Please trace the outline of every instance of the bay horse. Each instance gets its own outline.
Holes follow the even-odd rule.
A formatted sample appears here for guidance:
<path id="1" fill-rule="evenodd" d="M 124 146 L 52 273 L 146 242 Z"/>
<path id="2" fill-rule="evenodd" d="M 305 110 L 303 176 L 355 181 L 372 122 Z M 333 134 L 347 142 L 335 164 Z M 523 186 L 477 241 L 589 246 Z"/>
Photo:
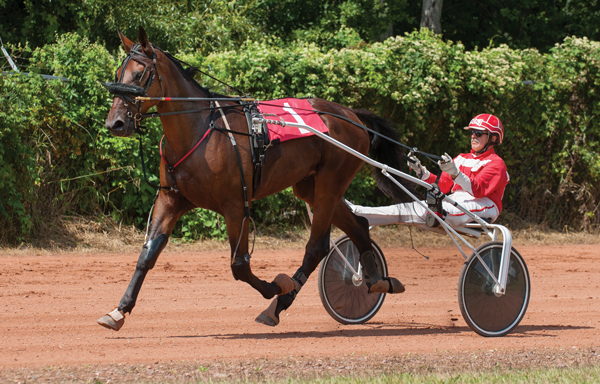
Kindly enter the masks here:
<path id="1" fill-rule="evenodd" d="M 268 161 L 263 168 L 261 186 L 248 197 L 249 201 L 257 200 L 291 187 L 296 196 L 309 204 L 313 211 L 313 221 L 302 264 L 292 278 L 281 273 L 271 282 L 261 280 L 251 271 L 248 238 L 250 220 L 244 220 L 247 209 L 242 186 L 244 179 L 252 186 L 254 174 L 249 140 L 239 140 L 237 157 L 230 133 L 208 131 L 213 127 L 228 127 L 235 133 L 249 132 L 247 120 L 237 101 L 228 101 L 198 84 L 193 78 L 196 68 L 184 68 L 179 60 L 151 44 L 144 29 L 140 27 L 136 44 L 118 31 L 127 57 L 116 72 L 117 86 L 142 89 L 148 97 L 176 97 L 219 98 L 221 111 L 210 101 L 176 102 L 160 101 L 156 105 L 164 133 L 161 151 L 160 180 L 161 189 L 157 196 L 148 239 L 143 246 L 131 281 L 117 308 L 98 320 L 99 325 L 118 331 L 124 324 L 124 316 L 131 313 L 146 275 L 154 266 L 178 219 L 190 210 L 199 207 L 215 211 L 225 218 L 231 251 L 231 268 L 235 279 L 248 283 L 267 300 L 277 296 L 255 321 L 272 326 L 279 324 L 279 314 L 291 305 L 300 289 L 329 250 L 331 224 L 335 225 L 347 234 L 358 248 L 366 282 L 371 292 L 401 293 L 405 288 L 397 279 L 380 275 L 373 255 L 367 220 L 354 215 L 344 202 L 343 195 L 362 164 L 360 159 L 313 135 L 280 143 L 280 157 L 274 161 Z M 396 137 L 396 133 L 388 121 L 368 111 L 351 109 L 323 99 L 308 99 L 314 109 L 328 114 L 320 115 L 333 138 L 364 154 L 371 153 L 372 157 L 397 169 L 401 169 L 399 150 L 376 134 L 372 136 L 359 126 L 363 124 L 381 135 Z M 122 137 L 132 136 L 140 119 L 154 104 L 150 101 L 139 101 L 116 95 L 104 126 L 114 135 Z M 408 200 L 397 187 L 379 172 L 375 172 L 379 187 L 397 200 Z M 196 113 L 183 113 L 198 107 L 203 109 Z M 177 169 L 166 165 L 178 164 Z M 137 112 L 130 110 L 135 105 Z"/>

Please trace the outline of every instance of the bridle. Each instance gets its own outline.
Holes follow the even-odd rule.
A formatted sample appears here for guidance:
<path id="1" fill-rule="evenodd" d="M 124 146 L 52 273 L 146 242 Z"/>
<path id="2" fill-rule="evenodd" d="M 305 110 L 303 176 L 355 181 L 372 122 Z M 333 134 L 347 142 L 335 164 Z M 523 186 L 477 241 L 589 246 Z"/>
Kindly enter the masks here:
<path id="1" fill-rule="evenodd" d="M 127 116 L 134 122 L 134 131 L 140 134 L 143 133 L 143 128 L 140 124 L 144 117 L 141 112 L 143 102 L 137 99 L 137 97 L 148 97 L 147 92 L 157 77 L 159 82 L 162 94 L 164 95 L 164 91 L 162 85 L 162 79 L 158 73 L 156 65 L 156 52 L 154 47 L 151 43 L 152 53 L 152 58 L 142 52 L 140 43 L 136 43 L 131 49 L 128 55 L 123 61 L 120 67 L 121 71 L 119 78 L 115 72 L 115 82 L 109 85 L 108 90 L 113 95 L 122 99 L 125 107 L 127 108 Z M 139 80 L 143 79 L 147 72 L 149 72 L 148 76 L 143 86 L 122 83 L 128 64 L 132 59 L 145 66 L 143 73 L 140 75 Z M 145 61 L 150 60 L 150 70 L 148 71 L 149 66 Z"/>

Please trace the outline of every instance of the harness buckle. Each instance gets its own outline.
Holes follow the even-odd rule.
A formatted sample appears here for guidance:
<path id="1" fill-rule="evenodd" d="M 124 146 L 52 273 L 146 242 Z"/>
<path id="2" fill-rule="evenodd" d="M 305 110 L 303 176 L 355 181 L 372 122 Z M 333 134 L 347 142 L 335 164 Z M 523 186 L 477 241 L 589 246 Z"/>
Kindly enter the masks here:
<path id="1" fill-rule="evenodd" d="M 177 185 L 176 180 L 174 173 L 174 167 L 172 166 L 166 165 L 167 171 L 170 173 L 173 185 L 174 186 L 170 188 L 175 192 L 178 193 L 180 192 Z"/>

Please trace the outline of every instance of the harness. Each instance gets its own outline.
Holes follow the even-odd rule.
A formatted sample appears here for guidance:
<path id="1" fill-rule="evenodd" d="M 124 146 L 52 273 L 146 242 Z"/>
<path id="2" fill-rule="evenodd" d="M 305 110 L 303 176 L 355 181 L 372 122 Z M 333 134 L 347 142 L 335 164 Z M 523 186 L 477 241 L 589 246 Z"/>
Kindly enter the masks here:
<path id="1" fill-rule="evenodd" d="M 254 104 L 255 100 L 247 97 L 241 98 L 178 98 L 165 97 L 161 79 L 156 66 L 156 53 L 155 48 L 152 44 L 152 57 L 147 56 L 141 49 L 140 43 L 136 43 L 131 49 L 128 55 L 121 64 L 121 72 L 119 76 L 115 72 L 115 83 L 109 84 L 108 91 L 113 95 L 122 99 L 127 111 L 127 115 L 134 124 L 134 131 L 139 134 L 140 152 L 144 176 L 146 183 L 154 188 L 180 193 L 174 173 L 176 167 L 192 154 L 204 140 L 208 138 L 213 130 L 228 132 L 230 136 L 234 134 L 246 135 L 245 133 L 230 131 L 223 109 L 242 107 L 250 123 L 253 117 L 257 117 L 258 110 Z M 210 122 L 209 127 L 200 140 L 177 162 L 171 166 L 167 162 L 162 149 L 163 135 L 159 144 L 160 155 L 170 175 L 173 187 L 156 185 L 148 181 L 145 166 L 141 136 L 145 133 L 144 128 L 141 123 L 144 119 L 179 114 L 199 113 L 207 110 L 210 111 Z M 211 107 L 182 111 L 159 113 L 142 114 L 141 110 L 143 101 L 151 101 L 154 105 L 156 101 L 209 101 Z M 145 65 L 144 71 L 137 80 L 141 82 L 149 71 L 143 86 L 123 83 L 124 74 L 131 59 Z M 243 187 L 245 203 L 245 215 L 249 218 L 249 205 L 241 161 L 235 140 L 232 140 L 237 155 Z M 161 88 L 162 97 L 154 98 L 148 96 L 147 92 L 157 77 Z M 249 127 L 250 142 L 258 145 L 265 142 L 264 137 L 269 137 L 265 132 L 258 132 L 255 136 L 253 130 Z M 228 129 L 216 127 L 215 123 L 214 112 L 218 107 Z M 263 152 L 251 146 L 252 160 L 255 164 L 264 157 Z M 218 101 L 238 101 L 241 105 L 218 106 Z M 166 52 L 160 51 L 183 64 L 190 65 L 175 58 Z M 221 81 L 207 74 L 205 74 L 218 81 Z M 150 61 L 150 70 L 147 62 Z"/>
<path id="2" fill-rule="evenodd" d="M 127 115 L 134 124 L 134 130 L 138 135 L 140 146 L 140 154 L 145 182 L 152 187 L 157 189 L 157 193 L 149 215 L 146 233 L 147 238 L 151 215 L 160 190 L 172 191 L 181 194 L 176 181 L 175 168 L 188 158 L 210 135 L 215 130 L 227 134 L 235 151 L 240 174 L 244 201 L 244 217 L 242 223 L 242 229 L 247 218 L 254 222 L 250 216 L 248 193 L 240 153 L 235 139 L 233 135 L 237 134 L 249 137 L 252 159 L 254 166 L 254 178 L 253 193 L 262 178 L 262 167 L 266 161 L 266 150 L 269 146 L 268 133 L 266 129 L 266 124 L 252 124 L 252 118 L 262 117 L 256 105 L 257 101 L 249 97 L 227 98 L 220 97 L 198 98 L 178 98 L 164 97 L 164 91 L 161 78 L 156 67 L 156 54 L 155 47 L 151 45 L 152 51 L 152 58 L 141 51 L 141 46 L 138 42 L 132 48 L 121 65 L 121 73 L 119 77 L 115 72 L 115 83 L 109 84 L 108 89 L 111 94 L 122 99 L 127 111 Z M 199 113 L 207 110 L 211 112 L 209 127 L 200 139 L 181 159 L 171 166 L 165 158 L 162 146 L 165 135 L 163 135 L 159 143 L 159 152 L 171 179 L 172 187 L 152 184 L 147 178 L 142 139 L 145 130 L 141 123 L 144 119 L 179 114 Z M 210 101 L 210 107 L 191 110 L 160 113 L 141 114 L 141 109 L 144 101 L 149 101 L 155 105 L 154 101 L 195 101 Z M 232 131 L 229 126 L 224 109 L 239 108 L 243 108 L 248 124 L 248 134 Z M 149 67 L 146 61 L 150 60 L 150 70 L 143 86 L 123 83 L 124 74 L 128 65 L 131 60 L 137 61 L 144 65 L 144 72 L 135 80 L 142 81 L 146 75 Z M 161 88 L 162 98 L 151 98 L 147 93 L 157 76 Z M 214 114 L 216 109 L 219 110 L 226 128 L 216 127 Z M 218 101 L 236 101 L 241 104 L 236 105 L 220 106 Z M 236 255 L 244 231 L 241 232 L 233 255 Z M 166 52 L 162 52 L 173 59 L 183 63 Z M 224 84 L 226 84 L 210 75 L 204 74 Z"/>
<path id="3" fill-rule="evenodd" d="M 253 119 L 263 117 L 257 107 L 258 101 L 239 90 L 206 73 L 196 69 L 199 72 L 247 96 L 245 97 L 211 97 L 205 98 L 183 97 L 165 97 L 161 79 L 156 66 L 156 53 L 155 48 L 174 61 L 184 65 L 191 66 L 157 47 L 150 45 L 152 50 L 152 57 L 147 56 L 141 49 L 141 43 L 136 43 L 131 49 L 128 55 L 121 64 L 121 72 L 119 76 L 115 72 L 115 83 L 108 84 L 108 91 L 116 97 L 121 98 L 127 110 L 127 115 L 134 124 L 134 130 L 138 135 L 140 146 L 140 154 L 145 182 L 152 187 L 157 189 L 154 204 L 161 189 L 181 194 L 176 182 L 175 168 L 188 158 L 210 135 L 211 131 L 218 131 L 227 134 L 235 151 L 241 178 L 242 188 L 245 203 L 244 208 L 245 214 L 242 224 L 242 228 L 246 219 L 250 218 L 248 193 L 243 170 L 241 158 L 234 135 L 241 135 L 249 138 L 252 163 L 254 167 L 253 195 L 258 187 L 262 184 L 262 170 L 267 160 L 267 149 L 274 144 L 270 142 L 266 123 L 253 123 Z M 204 111 L 210 111 L 210 120 L 209 127 L 198 142 L 181 159 L 171 166 L 167 162 L 162 149 L 163 135 L 159 144 L 160 155 L 170 176 L 173 187 L 156 185 L 148 181 L 143 150 L 142 136 L 145 132 L 145 127 L 141 125 L 143 119 L 180 114 L 200 113 Z M 210 101 L 210 108 L 203 108 L 171 112 L 142 114 L 141 109 L 144 101 L 150 101 L 154 106 L 156 101 Z M 310 111 L 323 115 L 330 115 L 348 122 L 373 134 L 373 140 L 378 136 L 410 150 L 415 154 L 422 154 L 431 161 L 442 159 L 438 156 L 420 151 L 416 148 L 411 148 L 350 119 L 330 112 L 313 110 Z M 233 108 L 242 108 L 248 124 L 248 134 L 231 130 L 224 111 Z M 148 76 L 142 86 L 123 83 L 124 73 L 131 59 L 144 65 L 144 72 L 135 80 L 141 82 L 148 72 Z M 150 97 L 147 92 L 152 85 L 157 77 L 161 90 L 162 97 Z M 214 113 L 218 108 L 226 128 L 216 127 Z M 238 102 L 239 104 L 220 106 L 218 101 Z M 233 255 L 237 252 L 241 239 L 242 231 Z M 412 162 L 406 155 L 400 155 L 405 159 Z M 154 203 L 149 214 L 151 215 L 153 209 Z M 435 200 L 440 198 L 436 195 Z"/>

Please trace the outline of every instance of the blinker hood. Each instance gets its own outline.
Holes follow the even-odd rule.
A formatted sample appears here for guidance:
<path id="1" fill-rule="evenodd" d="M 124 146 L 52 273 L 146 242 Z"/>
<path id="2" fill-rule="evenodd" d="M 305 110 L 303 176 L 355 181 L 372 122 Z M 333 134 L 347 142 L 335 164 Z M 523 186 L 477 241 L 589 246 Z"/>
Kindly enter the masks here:
<path id="1" fill-rule="evenodd" d="M 146 93 L 146 89 L 143 87 L 134 85 L 119 83 L 111 83 L 108 88 L 108 92 L 116 96 L 122 95 L 139 96 L 144 96 Z"/>

